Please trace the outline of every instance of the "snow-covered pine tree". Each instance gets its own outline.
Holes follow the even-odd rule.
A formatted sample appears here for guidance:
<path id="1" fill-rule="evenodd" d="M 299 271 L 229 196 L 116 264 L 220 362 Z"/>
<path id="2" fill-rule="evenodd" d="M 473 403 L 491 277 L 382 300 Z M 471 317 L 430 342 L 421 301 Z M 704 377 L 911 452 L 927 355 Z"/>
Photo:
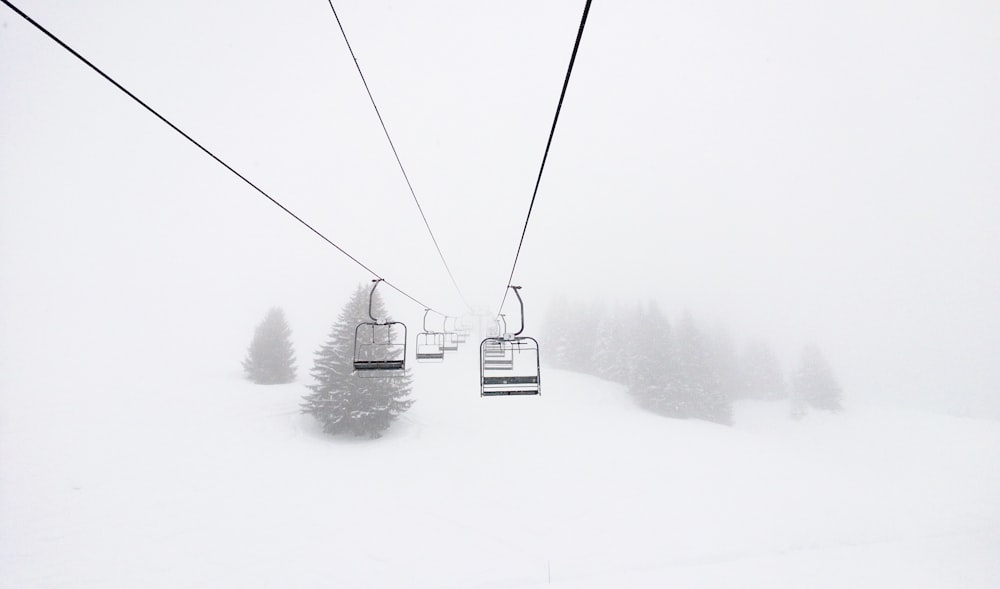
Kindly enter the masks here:
<path id="1" fill-rule="evenodd" d="M 408 399 L 411 389 L 412 378 L 409 371 L 402 375 L 386 378 L 362 378 L 354 375 L 353 362 L 355 330 L 358 324 L 370 320 L 368 312 L 370 286 L 360 285 L 341 312 L 326 341 L 315 354 L 314 364 L 310 373 L 316 382 L 308 387 L 312 391 L 303 397 L 302 412 L 310 414 L 323 424 L 324 432 L 332 434 L 350 433 L 356 436 L 379 437 L 399 415 L 409 409 L 413 401 Z M 386 318 L 388 314 L 377 291 L 372 302 L 372 312 L 375 317 Z"/>
<path id="2" fill-rule="evenodd" d="M 294 382 L 296 375 L 294 350 L 290 340 L 291 332 L 281 308 L 275 307 L 269 310 L 264 319 L 257 327 L 246 357 L 242 364 L 246 377 L 257 384 L 284 384 Z"/>
<path id="3" fill-rule="evenodd" d="M 669 414 L 684 417 L 690 417 L 728 424 L 732 423 L 732 404 L 718 377 L 707 338 L 697 326 L 689 313 L 685 313 L 678 325 L 675 348 L 676 352 L 676 376 L 670 383 L 670 399 Z"/>
<path id="4" fill-rule="evenodd" d="M 793 415 L 802 411 L 804 406 L 833 411 L 838 411 L 842 409 L 841 401 L 842 390 L 819 348 L 814 345 L 808 345 L 803 350 L 798 367 L 793 377 L 792 388 Z"/>
<path id="5" fill-rule="evenodd" d="M 628 340 L 624 335 L 627 329 L 622 323 L 624 313 L 619 309 L 613 309 L 610 313 L 604 312 L 596 319 L 595 338 L 592 363 L 593 369 L 591 373 L 601 378 L 623 384 L 628 384 L 629 358 Z"/>
<path id="6" fill-rule="evenodd" d="M 739 362 L 735 342 L 730 332 L 721 325 L 717 325 L 708 335 L 708 341 L 710 361 L 712 368 L 713 381 L 718 387 L 720 394 L 719 400 L 725 399 L 725 405 L 730 405 L 739 388 L 740 376 Z"/>
<path id="7" fill-rule="evenodd" d="M 548 363 L 555 367 L 583 373 L 592 374 L 594 369 L 591 363 L 593 353 L 594 333 L 593 320 L 589 310 L 585 305 L 571 301 L 561 295 L 549 305 L 548 312 L 543 325 L 543 336 L 546 344 Z M 516 328 L 519 319 L 515 316 L 509 319 L 508 328 Z"/>
<path id="8" fill-rule="evenodd" d="M 569 343 L 568 328 L 571 310 L 568 299 L 561 295 L 548 305 L 542 327 L 542 340 L 546 343 L 547 357 L 547 364 L 557 368 L 566 368 L 569 362 Z"/>
<path id="9" fill-rule="evenodd" d="M 649 410 L 666 415 L 676 415 L 672 410 L 674 402 L 670 385 L 673 379 L 673 349 L 669 322 L 655 303 L 650 303 L 647 308 L 640 305 L 633 316 L 630 327 L 631 335 L 628 358 L 628 383 L 629 391 L 639 405 Z"/>
<path id="10" fill-rule="evenodd" d="M 747 344 L 740 360 L 740 381 L 738 389 L 738 398 L 764 400 L 773 400 L 787 398 L 788 392 L 781 366 L 771 349 L 765 342 L 754 341 Z"/>
<path id="11" fill-rule="evenodd" d="M 565 326 L 568 342 L 568 369 L 581 373 L 595 375 L 596 371 L 593 363 L 595 343 L 597 339 L 595 326 L 598 317 L 603 314 L 603 310 L 598 303 L 585 304 L 585 303 L 570 305 L 571 311 Z"/>

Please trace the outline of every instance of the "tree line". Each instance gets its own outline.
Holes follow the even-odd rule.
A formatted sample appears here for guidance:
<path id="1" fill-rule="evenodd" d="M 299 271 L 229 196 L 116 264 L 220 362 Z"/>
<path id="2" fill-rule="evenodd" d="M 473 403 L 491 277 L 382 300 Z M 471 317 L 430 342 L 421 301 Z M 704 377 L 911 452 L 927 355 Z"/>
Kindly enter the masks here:
<path id="1" fill-rule="evenodd" d="M 688 312 L 672 323 L 654 302 L 610 309 L 601 305 L 573 303 L 563 297 L 551 304 L 540 337 L 545 365 L 588 374 L 624 385 L 640 407 L 668 417 L 701 419 L 724 424 L 732 423 L 734 400 L 749 399 L 789 402 L 793 417 L 802 417 L 809 408 L 840 411 L 842 390 L 818 346 L 806 346 L 788 380 L 772 348 L 762 341 L 753 341 L 738 349 L 728 330 L 704 328 Z M 319 420 L 325 432 L 377 438 L 411 405 L 412 376 L 409 371 L 392 378 L 358 378 L 353 367 L 355 327 L 368 319 L 369 290 L 360 284 L 343 308 L 326 341 L 315 352 L 308 393 L 303 396 L 301 410 Z M 256 329 L 242 366 L 247 378 L 257 384 L 284 384 L 296 381 L 295 353 L 291 342 L 291 331 L 281 308 L 271 308 Z M 390 319 L 381 297 L 375 292 L 371 307 L 376 317 Z"/>
<path id="2" fill-rule="evenodd" d="M 676 322 L 671 322 L 654 301 L 628 308 L 572 302 L 561 296 L 550 305 L 541 335 L 547 365 L 592 375 L 625 385 L 638 406 L 668 417 L 701 419 L 726 424 L 732 423 L 733 402 L 740 399 L 783 400 L 789 402 L 791 414 L 798 418 L 810 407 L 828 410 L 840 410 L 842 390 L 819 348 L 812 345 L 804 347 L 797 367 L 788 379 L 771 347 L 762 341 L 752 341 L 739 349 L 729 332 L 720 328 L 706 328 L 685 311 Z"/>

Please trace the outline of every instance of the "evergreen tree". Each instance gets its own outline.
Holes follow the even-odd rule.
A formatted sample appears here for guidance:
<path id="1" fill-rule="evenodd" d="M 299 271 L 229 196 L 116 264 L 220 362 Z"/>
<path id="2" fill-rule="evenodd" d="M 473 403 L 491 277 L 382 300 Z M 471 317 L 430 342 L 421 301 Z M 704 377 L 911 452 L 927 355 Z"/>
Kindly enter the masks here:
<path id="1" fill-rule="evenodd" d="M 666 415 L 676 415 L 672 385 L 674 374 L 673 349 L 669 322 L 655 303 L 650 303 L 647 307 L 639 306 L 631 322 L 631 337 L 629 359 L 628 384 L 629 390 L 639 405 L 649 410 Z"/>
<path id="2" fill-rule="evenodd" d="M 296 371 L 294 351 L 290 340 L 291 332 L 281 308 L 274 307 L 270 309 L 264 319 L 256 329 L 246 357 L 242 364 L 246 377 L 257 384 L 284 384 L 294 382 L 296 375 Z"/>
<path id="3" fill-rule="evenodd" d="M 379 437 L 399 415 L 409 409 L 413 402 L 408 398 L 411 388 L 412 378 L 408 370 L 402 375 L 384 378 L 363 378 L 356 376 L 353 367 L 355 330 L 358 324 L 370 320 L 368 312 L 370 288 L 361 284 L 341 312 L 326 341 L 315 354 L 314 365 L 310 373 L 316 383 L 308 387 L 312 392 L 303 397 L 302 412 L 311 414 L 323 424 L 324 432 L 332 434 L 350 433 L 356 436 Z M 381 296 L 376 292 L 372 301 L 372 314 L 380 319 L 388 317 Z"/>
<path id="4" fill-rule="evenodd" d="M 719 400 L 725 399 L 724 404 L 729 405 L 736 396 L 740 386 L 740 366 L 735 342 L 730 332 L 722 326 L 716 326 L 708 339 L 710 363 L 712 367 L 712 380 L 719 389 Z"/>
<path id="5" fill-rule="evenodd" d="M 542 338 L 546 345 L 547 352 L 546 356 L 547 364 L 557 368 L 565 368 L 569 360 L 569 341 L 567 329 L 569 313 L 569 303 L 565 296 L 561 295 L 549 304 L 542 326 Z"/>
<path id="6" fill-rule="evenodd" d="M 623 384 L 628 384 L 629 340 L 624 336 L 627 330 L 623 324 L 624 313 L 619 309 L 614 309 L 609 313 L 603 312 L 596 318 L 595 337 L 591 373 L 601 378 Z"/>
<path id="7" fill-rule="evenodd" d="M 788 394 L 786 383 L 779 362 L 769 346 L 762 342 L 757 341 L 748 343 L 743 353 L 740 363 L 740 381 L 738 389 L 739 398 L 762 400 L 773 400 L 787 398 Z"/>
<path id="8" fill-rule="evenodd" d="M 713 361 L 712 352 L 707 338 L 697 326 L 690 314 L 686 313 L 680 322 L 677 331 L 675 348 L 676 352 L 674 377 L 669 383 L 669 414 L 680 417 L 690 417 L 728 424 L 732 422 L 732 406 Z"/>
<path id="9" fill-rule="evenodd" d="M 818 347 L 813 345 L 804 348 L 798 368 L 793 377 L 792 391 L 793 397 L 793 415 L 803 413 L 805 405 L 820 409 L 838 411 L 842 409 L 841 402 L 842 390 L 832 371 Z"/>
<path id="10" fill-rule="evenodd" d="M 596 302 L 589 305 L 584 304 L 572 305 L 566 328 L 568 340 L 568 369 L 586 374 L 595 375 L 596 371 L 593 361 L 597 339 L 596 326 L 598 319 L 604 312 L 603 308 Z"/>
<path id="11" fill-rule="evenodd" d="M 560 297 L 549 306 L 549 311 L 543 326 L 543 333 L 545 337 L 548 362 L 551 366 L 588 374 L 594 374 L 592 363 L 595 333 L 592 315 L 593 311 L 584 305 L 569 301 L 564 297 Z M 515 315 L 509 328 L 516 328 L 519 320 Z"/>

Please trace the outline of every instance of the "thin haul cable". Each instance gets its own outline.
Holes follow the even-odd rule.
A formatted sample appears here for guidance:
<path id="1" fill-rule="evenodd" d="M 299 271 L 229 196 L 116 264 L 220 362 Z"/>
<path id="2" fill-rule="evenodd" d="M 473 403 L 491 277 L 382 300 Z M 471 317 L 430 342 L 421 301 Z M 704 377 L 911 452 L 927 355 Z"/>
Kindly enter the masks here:
<path id="1" fill-rule="evenodd" d="M 466 307 L 471 311 L 471 307 L 461 290 L 448 264 L 420 203 L 396 148 L 391 138 L 385 122 L 376 103 L 370 88 L 360 66 L 332 0 L 328 0 L 329 5 L 367 93 L 395 158 L 427 230 L 452 283 Z"/>
<path id="2" fill-rule="evenodd" d="M 158 112 L 134 94 L 39 23 L 33 19 L 8 0 L 0 0 L 22 18 L 85 64 L 102 77 L 141 106 L 252 188 L 257 192 L 359 266 L 377 278 L 381 279 L 388 286 L 424 308 L 428 306 L 381 276 L 358 259 L 339 246 L 326 236 L 273 197 Z"/>
<path id="3" fill-rule="evenodd" d="M 501 312 L 512 284 L 515 271 L 539 188 L 544 169 L 568 86 L 575 61 L 582 37 L 590 8 L 591 0 L 586 0 L 577 36 L 574 45 L 555 114 L 544 153 L 522 232 L 503 298 L 498 309 L 498 317 Z"/>

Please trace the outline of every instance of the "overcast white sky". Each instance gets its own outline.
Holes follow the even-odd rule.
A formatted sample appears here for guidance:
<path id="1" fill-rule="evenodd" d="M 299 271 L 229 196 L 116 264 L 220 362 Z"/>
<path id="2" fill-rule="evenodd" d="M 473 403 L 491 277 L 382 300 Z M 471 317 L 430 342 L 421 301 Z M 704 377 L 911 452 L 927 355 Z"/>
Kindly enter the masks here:
<path id="1" fill-rule="evenodd" d="M 803 342 L 821 345 L 852 396 L 1000 413 L 1000 165 L 1000 3 L 985 1 L 657 2 L 595 1 L 515 280 L 523 285 L 531 329 L 556 294 L 630 302 L 654 297 L 672 316 L 684 309 L 729 326 L 736 337 L 767 339 L 791 362 Z M 351 287 L 371 277 L 239 182 L 3 6 L 0 16 L 0 372 L 26 374 L 44 372 L 60 344 L 81 368 L 110 364 L 108 357 L 166 355 L 176 362 L 238 358 L 267 305 L 283 305 L 295 329 L 319 343 Z M 418 216 L 325 1 L 260 2 L 24 1 L 19 6 L 365 263 L 421 300 L 448 313 L 462 310 Z M 338 10 L 435 233 L 468 299 L 495 312 L 506 282 L 584 2 L 559 0 L 505 2 L 338 2 Z M 395 314 L 418 324 L 423 309 L 386 292 Z"/>

